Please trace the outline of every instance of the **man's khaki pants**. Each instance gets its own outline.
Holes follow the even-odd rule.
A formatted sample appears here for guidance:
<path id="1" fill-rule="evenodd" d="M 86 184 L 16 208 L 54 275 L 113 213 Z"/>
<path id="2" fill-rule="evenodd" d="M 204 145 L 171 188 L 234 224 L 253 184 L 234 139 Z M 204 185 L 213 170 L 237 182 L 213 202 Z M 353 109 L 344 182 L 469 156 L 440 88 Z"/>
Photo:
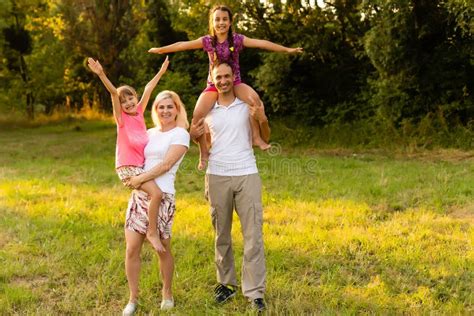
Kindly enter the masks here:
<path id="1" fill-rule="evenodd" d="M 217 282 L 227 285 L 237 286 L 231 235 L 233 209 L 235 208 L 241 223 L 244 245 L 244 252 L 242 268 L 242 287 L 243 295 L 250 299 L 263 298 L 265 289 L 266 270 L 265 265 L 264 248 L 262 234 L 262 225 L 263 219 L 261 197 L 261 180 L 258 173 L 244 176 L 228 176 L 206 175 L 206 194 L 211 206 L 212 223 L 215 230 L 215 262 L 217 270 Z"/>

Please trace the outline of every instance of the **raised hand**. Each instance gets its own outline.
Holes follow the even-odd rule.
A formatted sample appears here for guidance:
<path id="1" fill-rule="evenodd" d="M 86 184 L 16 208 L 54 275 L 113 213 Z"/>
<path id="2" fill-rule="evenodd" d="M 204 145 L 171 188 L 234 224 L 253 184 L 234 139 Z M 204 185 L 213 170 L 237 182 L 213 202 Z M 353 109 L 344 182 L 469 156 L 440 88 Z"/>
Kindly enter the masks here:
<path id="1" fill-rule="evenodd" d="M 99 75 L 103 73 L 103 68 L 99 62 L 97 59 L 97 61 L 92 58 L 89 57 L 88 60 L 88 66 L 95 74 Z"/>
<path id="2" fill-rule="evenodd" d="M 164 74 L 165 73 L 167 69 L 169 64 L 169 59 L 167 55 L 166 58 L 164 62 L 163 62 L 159 72 L 160 74 Z"/>

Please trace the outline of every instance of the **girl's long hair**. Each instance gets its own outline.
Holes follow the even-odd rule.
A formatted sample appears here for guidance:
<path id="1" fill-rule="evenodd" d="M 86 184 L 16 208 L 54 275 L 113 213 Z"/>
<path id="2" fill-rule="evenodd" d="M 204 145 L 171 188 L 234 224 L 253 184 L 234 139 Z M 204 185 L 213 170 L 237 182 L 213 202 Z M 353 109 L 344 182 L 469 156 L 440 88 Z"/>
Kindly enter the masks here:
<path id="1" fill-rule="evenodd" d="M 222 11 L 227 12 L 229 17 L 230 25 L 228 32 L 228 36 L 227 40 L 229 45 L 230 54 L 232 57 L 235 51 L 234 47 L 233 34 L 232 26 L 233 20 L 233 16 L 230 8 L 224 5 L 216 5 L 210 10 L 209 19 L 209 34 L 211 37 L 211 42 L 214 52 L 214 61 L 218 60 L 217 59 L 216 47 L 217 43 L 217 37 L 215 33 L 213 15 L 215 11 Z M 233 62 L 231 60 L 226 62 Z"/>
<path id="2" fill-rule="evenodd" d="M 153 103 L 152 110 L 152 119 L 156 127 L 161 128 L 161 123 L 159 119 L 157 111 L 157 107 L 160 102 L 165 99 L 171 99 L 174 103 L 176 107 L 178 112 L 176 118 L 177 126 L 188 129 L 189 125 L 186 110 L 179 96 L 176 92 L 168 90 L 164 90 L 159 93 L 156 97 Z"/>

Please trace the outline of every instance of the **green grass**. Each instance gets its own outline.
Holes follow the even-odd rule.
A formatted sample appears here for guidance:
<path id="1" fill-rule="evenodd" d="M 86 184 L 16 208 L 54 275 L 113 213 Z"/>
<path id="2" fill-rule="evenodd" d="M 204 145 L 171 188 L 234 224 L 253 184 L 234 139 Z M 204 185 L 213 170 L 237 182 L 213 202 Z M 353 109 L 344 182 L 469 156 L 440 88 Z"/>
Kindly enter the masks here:
<path id="1" fill-rule="evenodd" d="M 469 314 L 474 312 L 474 252 L 472 248 L 474 237 L 474 160 L 472 151 L 446 150 L 409 152 L 397 151 L 370 151 L 333 148 L 290 147 L 281 135 L 270 154 L 257 153 L 264 186 L 264 229 L 268 275 L 266 296 L 270 314 Z M 0 314 L 118 314 L 127 302 L 128 292 L 123 263 L 124 250 L 123 219 L 129 192 L 121 186 L 114 172 L 115 129 L 111 122 L 71 120 L 67 122 L 28 128 L 0 128 Z M 216 280 L 213 262 L 213 237 L 207 204 L 203 197 L 203 174 L 196 171 L 197 150 L 194 145 L 184 160 L 177 179 L 177 214 L 173 231 L 173 250 L 176 261 L 174 291 L 177 307 L 172 314 L 250 314 L 242 294 L 225 306 L 214 306 L 211 293 Z M 142 255 L 140 314 L 159 314 L 160 282 L 156 257 L 147 244 Z M 233 230 L 237 266 L 240 270 L 242 244 L 237 217 Z"/>

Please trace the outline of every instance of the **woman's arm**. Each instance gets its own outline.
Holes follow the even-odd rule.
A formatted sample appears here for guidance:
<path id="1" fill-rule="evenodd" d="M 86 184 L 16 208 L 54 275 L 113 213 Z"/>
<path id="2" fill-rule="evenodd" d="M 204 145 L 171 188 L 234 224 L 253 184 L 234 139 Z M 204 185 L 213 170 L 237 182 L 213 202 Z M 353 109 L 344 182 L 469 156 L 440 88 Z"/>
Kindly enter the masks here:
<path id="1" fill-rule="evenodd" d="M 295 53 L 300 53 L 304 51 L 301 47 L 293 48 L 286 47 L 269 41 L 267 40 L 255 39 L 244 36 L 243 43 L 244 47 L 255 48 L 259 48 L 267 50 L 276 52 Z"/>
<path id="2" fill-rule="evenodd" d="M 92 58 L 88 58 L 88 65 L 91 70 L 98 76 L 104 85 L 111 95 L 112 100 L 113 112 L 115 120 L 118 125 L 121 125 L 121 109 L 120 102 L 116 87 L 113 85 L 106 75 L 101 65 L 97 59 L 97 61 Z"/>
<path id="3" fill-rule="evenodd" d="M 167 56 L 161 67 L 159 71 L 154 77 L 145 87 L 144 92 L 140 101 L 141 106 L 142 104 L 143 112 L 144 112 L 148 103 L 149 100 L 152 92 L 158 83 L 162 76 L 166 71 L 168 67 L 169 63 L 169 61 L 168 56 Z"/>
<path id="4" fill-rule="evenodd" d="M 152 48 L 147 52 L 154 53 L 163 54 L 176 52 L 188 50 L 200 49 L 203 48 L 202 39 L 202 37 L 199 38 L 191 41 L 182 41 L 171 44 L 166 46 L 156 48 Z"/>
<path id="5" fill-rule="evenodd" d="M 163 161 L 148 171 L 137 176 L 131 177 L 128 182 L 128 185 L 135 189 L 139 188 L 142 184 L 146 182 L 154 179 L 160 176 L 170 170 L 179 159 L 185 154 L 189 147 L 182 145 L 171 145 L 168 150 Z"/>

